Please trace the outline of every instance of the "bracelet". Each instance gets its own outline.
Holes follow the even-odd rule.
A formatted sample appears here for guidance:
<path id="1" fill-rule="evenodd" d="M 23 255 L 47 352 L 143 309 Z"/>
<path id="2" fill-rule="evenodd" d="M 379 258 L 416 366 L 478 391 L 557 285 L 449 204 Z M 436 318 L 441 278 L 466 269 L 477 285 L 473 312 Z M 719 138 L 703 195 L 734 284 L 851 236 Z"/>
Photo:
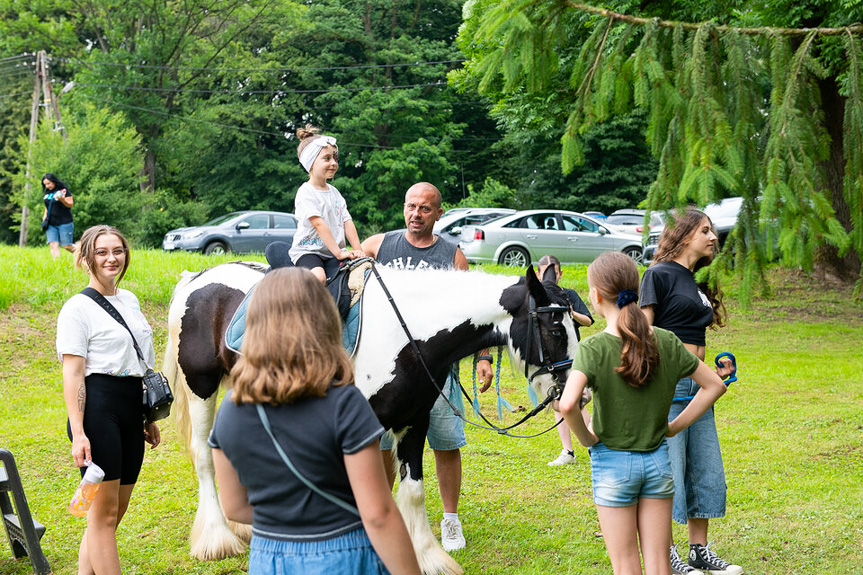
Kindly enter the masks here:
<path id="1" fill-rule="evenodd" d="M 484 361 L 482 360 L 488 361 L 492 364 L 494 363 L 492 355 L 478 355 L 477 357 L 477 361 Z"/>

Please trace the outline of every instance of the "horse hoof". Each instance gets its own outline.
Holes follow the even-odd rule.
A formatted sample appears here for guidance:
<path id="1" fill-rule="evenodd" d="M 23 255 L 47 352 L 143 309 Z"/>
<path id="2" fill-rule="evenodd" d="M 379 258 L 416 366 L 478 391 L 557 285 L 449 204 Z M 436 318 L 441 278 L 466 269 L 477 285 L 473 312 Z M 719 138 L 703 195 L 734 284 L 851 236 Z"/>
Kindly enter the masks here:
<path id="1" fill-rule="evenodd" d="M 426 549 L 424 553 L 418 555 L 420 567 L 424 575 L 463 575 L 464 571 L 458 563 L 448 554 L 442 548 L 438 547 L 436 548 Z"/>
<path id="2" fill-rule="evenodd" d="M 219 525 L 212 525 L 204 529 L 192 529 L 190 555 L 203 561 L 219 560 L 244 553 L 246 549 L 245 543 L 231 531 L 225 523 Z"/>

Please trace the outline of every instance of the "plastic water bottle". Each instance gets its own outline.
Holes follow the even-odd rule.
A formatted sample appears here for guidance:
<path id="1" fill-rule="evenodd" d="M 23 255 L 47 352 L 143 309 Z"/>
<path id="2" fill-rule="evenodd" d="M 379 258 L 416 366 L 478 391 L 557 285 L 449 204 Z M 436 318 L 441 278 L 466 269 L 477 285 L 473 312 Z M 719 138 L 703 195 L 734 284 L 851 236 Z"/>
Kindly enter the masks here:
<path id="1" fill-rule="evenodd" d="M 68 509 L 71 514 L 80 517 L 86 516 L 105 475 L 104 471 L 97 465 L 88 460 L 86 463 L 88 467 L 79 485 L 70 502 Z"/>

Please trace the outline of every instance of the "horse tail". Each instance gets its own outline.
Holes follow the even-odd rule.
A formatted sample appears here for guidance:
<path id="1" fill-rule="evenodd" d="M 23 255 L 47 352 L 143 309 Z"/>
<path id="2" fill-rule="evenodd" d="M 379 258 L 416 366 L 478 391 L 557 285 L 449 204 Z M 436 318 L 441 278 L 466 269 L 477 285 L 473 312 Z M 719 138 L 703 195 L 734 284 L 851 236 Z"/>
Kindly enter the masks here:
<path id="1" fill-rule="evenodd" d="M 186 381 L 186 377 L 178 362 L 179 324 L 179 319 L 169 312 L 168 325 L 168 333 L 165 352 L 163 360 L 163 371 L 168 380 L 173 383 L 175 425 L 183 447 L 187 450 L 190 444 L 192 428 L 189 406 L 189 395 L 191 391 Z M 189 452 L 190 458 L 193 455 Z"/>

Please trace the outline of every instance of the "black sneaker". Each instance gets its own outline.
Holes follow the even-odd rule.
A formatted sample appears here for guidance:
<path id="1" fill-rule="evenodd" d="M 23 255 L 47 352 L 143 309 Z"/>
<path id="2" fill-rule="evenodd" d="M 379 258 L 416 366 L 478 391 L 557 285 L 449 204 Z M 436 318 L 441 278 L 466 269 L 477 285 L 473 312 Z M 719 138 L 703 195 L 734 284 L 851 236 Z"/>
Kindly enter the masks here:
<path id="1" fill-rule="evenodd" d="M 704 575 L 701 571 L 697 570 L 681 559 L 677 550 L 676 546 L 672 545 L 670 549 L 670 558 L 672 574 L 675 575 Z"/>
<path id="2" fill-rule="evenodd" d="M 704 546 L 697 544 L 690 545 L 688 561 L 690 566 L 711 575 L 739 575 L 743 573 L 743 567 L 732 564 L 722 559 L 714 552 L 710 548 L 709 542 L 708 545 Z"/>

